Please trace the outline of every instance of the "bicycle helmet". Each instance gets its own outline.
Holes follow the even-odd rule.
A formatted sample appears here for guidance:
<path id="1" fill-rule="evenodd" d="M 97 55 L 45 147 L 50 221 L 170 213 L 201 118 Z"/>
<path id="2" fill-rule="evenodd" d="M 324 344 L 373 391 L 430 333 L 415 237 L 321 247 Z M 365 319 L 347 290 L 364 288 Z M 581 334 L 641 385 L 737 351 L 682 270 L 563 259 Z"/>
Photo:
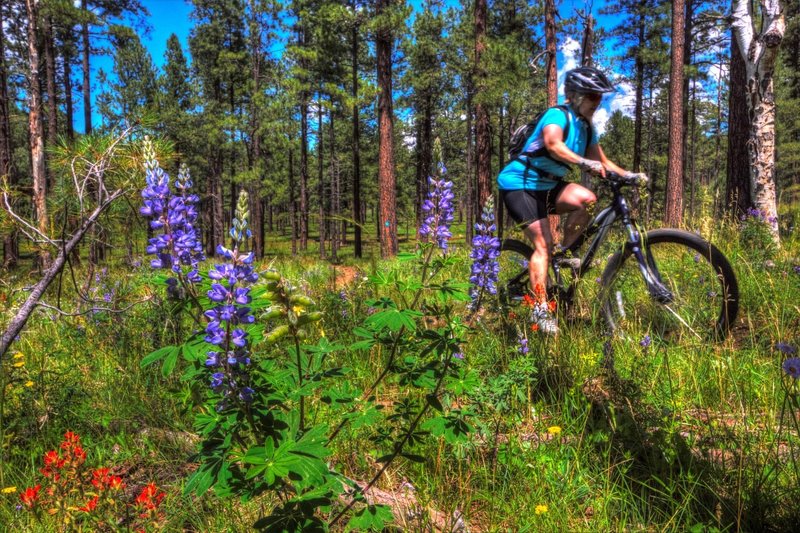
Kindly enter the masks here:
<path id="1" fill-rule="evenodd" d="M 568 71 L 565 78 L 565 93 L 572 93 L 583 94 L 592 93 L 606 93 L 615 92 L 616 89 L 606 75 L 598 69 L 591 67 L 580 67 L 575 69 Z"/>

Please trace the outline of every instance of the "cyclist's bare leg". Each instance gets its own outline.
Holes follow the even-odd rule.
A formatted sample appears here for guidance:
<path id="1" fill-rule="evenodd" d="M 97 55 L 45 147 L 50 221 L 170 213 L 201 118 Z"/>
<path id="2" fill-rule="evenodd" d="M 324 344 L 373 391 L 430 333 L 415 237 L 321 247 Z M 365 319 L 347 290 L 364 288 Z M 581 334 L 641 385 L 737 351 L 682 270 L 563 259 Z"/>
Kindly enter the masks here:
<path id="1" fill-rule="evenodd" d="M 547 273 L 552 244 L 552 236 L 548 218 L 544 218 L 533 222 L 524 229 L 524 233 L 532 243 L 534 247 L 534 252 L 529 261 L 528 266 L 531 284 L 530 285 L 534 292 L 534 298 L 540 303 L 546 303 L 546 285 Z"/>
<path id="2" fill-rule="evenodd" d="M 588 209 L 595 204 L 597 199 L 594 193 L 588 189 L 576 183 L 570 183 L 563 190 L 556 199 L 556 212 L 559 214 L 568 214 L 565 224 L 564 231 L 564 236 L 562 240 L 562 246 L 566 248 L 573 244 L 580 234 L 586 227 L 590 219 Z"/>

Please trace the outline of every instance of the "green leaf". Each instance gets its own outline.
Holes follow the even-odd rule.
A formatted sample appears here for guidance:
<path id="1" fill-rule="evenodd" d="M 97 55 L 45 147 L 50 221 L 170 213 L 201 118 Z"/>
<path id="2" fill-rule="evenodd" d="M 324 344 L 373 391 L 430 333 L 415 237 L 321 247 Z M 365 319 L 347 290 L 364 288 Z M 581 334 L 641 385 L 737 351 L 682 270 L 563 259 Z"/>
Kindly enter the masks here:
<path id="1" fill-rule="evenodd" d="M 439 412 L 443 412 L 443 407 L 440 401 L 436 395 L 432 394 L 427 394 L 426 399 L 428 404 Z"/>
<path id="2" fill-rule="evenodd" d="M 409 331 L 416 331 L 416 325 L 415 318 L 422 316 L 420 312 L 408 309 L 403 310 L 391 309 L 387 309 L 373 314 L 366 319 L 365 323 L 375 326 L 378 330 L 387 328 L 394 332 L 398 331 L 404 327 Z"/>
<path id="3" fill-rule="evenodd" d="M 401 252 L 396 255 L 398 261 L 402 262 L 406 262 L 414 260 L 420 257 L 420 254 L 418 253 Z"/>
<path id="4" fill-rule="evenodd" d="M 362 530 L 381 531 L 385 528 L 387 523 L 392 521 L 394 518 L 390 507 L 386 505 L 368 505 L 355 513 L 346 526 L 346 531 L 357 530 L 364 531 Z"/>
<path id="5" fill-rule="evenodd" d="M 166 378 L 171 374 L 175 367 L 179 357 L 180 351 L 177 347 L 174 347 L 174 350 L 169 353 L 164 360 L 162 368 L 162 376 Z"/>
<path id="6" fill-rule="evenodd" d="M 159 360 L 164 358 L 168 355 L 173 351 L 179 348 L 175 346 L 166 346 L 152 352 L 146 356 L 141 360 L 140 365 L 143 368 Z"/>

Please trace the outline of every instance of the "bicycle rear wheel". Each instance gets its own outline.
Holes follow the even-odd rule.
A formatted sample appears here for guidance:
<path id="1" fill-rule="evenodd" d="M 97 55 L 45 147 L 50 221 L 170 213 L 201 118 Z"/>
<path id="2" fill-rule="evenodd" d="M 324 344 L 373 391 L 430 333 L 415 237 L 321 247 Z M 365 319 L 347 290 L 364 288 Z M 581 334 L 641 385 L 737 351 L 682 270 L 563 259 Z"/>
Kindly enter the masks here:
<path id="1" fill-rule="evenodd" d="M 530 282 L 528 270 L 528 262 L 533 253 L 533 249 L 528 245 L 518 240 L 503 240 L 501 247 L 501 253 L 499 257 L 499 264 L 500 268 L 497 286 L 500 305 L 504 307 L 514 307 L 521 304 L 525 295 L 530 293 Z"/>
<path id="2" fill-rule="evenodd" d="M 630 246 L 612 256 L 602 276 L 603 293 L 602 308 L 607 325 L 615 335 L 623 338 L 641 340 L 647 336 L 673 342 L 687 341 L 706 342 L 719 339 L 726 335 L 738 312 L 738 288 L 734 272 L 725 256 L 714 246 L 695 234 L 676 229 L 663 229 L 650 232 L 643 236 L 648 267 L 672 293 L 672 302 L 660 304 L 650 295 Z"/>

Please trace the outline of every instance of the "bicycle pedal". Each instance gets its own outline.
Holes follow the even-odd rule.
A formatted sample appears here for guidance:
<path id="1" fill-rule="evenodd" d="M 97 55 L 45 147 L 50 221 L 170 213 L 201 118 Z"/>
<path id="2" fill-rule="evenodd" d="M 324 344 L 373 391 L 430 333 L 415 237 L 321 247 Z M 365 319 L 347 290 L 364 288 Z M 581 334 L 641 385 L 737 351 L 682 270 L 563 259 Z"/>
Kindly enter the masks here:
<path id="1" fill-rule="evenodd" d="M 576 270 L 580 269 L 581 265 L 581 259 L 577 257 L 560 257 L 554 259 L 554 264 L 560 267 L 567 267 Z"/>

